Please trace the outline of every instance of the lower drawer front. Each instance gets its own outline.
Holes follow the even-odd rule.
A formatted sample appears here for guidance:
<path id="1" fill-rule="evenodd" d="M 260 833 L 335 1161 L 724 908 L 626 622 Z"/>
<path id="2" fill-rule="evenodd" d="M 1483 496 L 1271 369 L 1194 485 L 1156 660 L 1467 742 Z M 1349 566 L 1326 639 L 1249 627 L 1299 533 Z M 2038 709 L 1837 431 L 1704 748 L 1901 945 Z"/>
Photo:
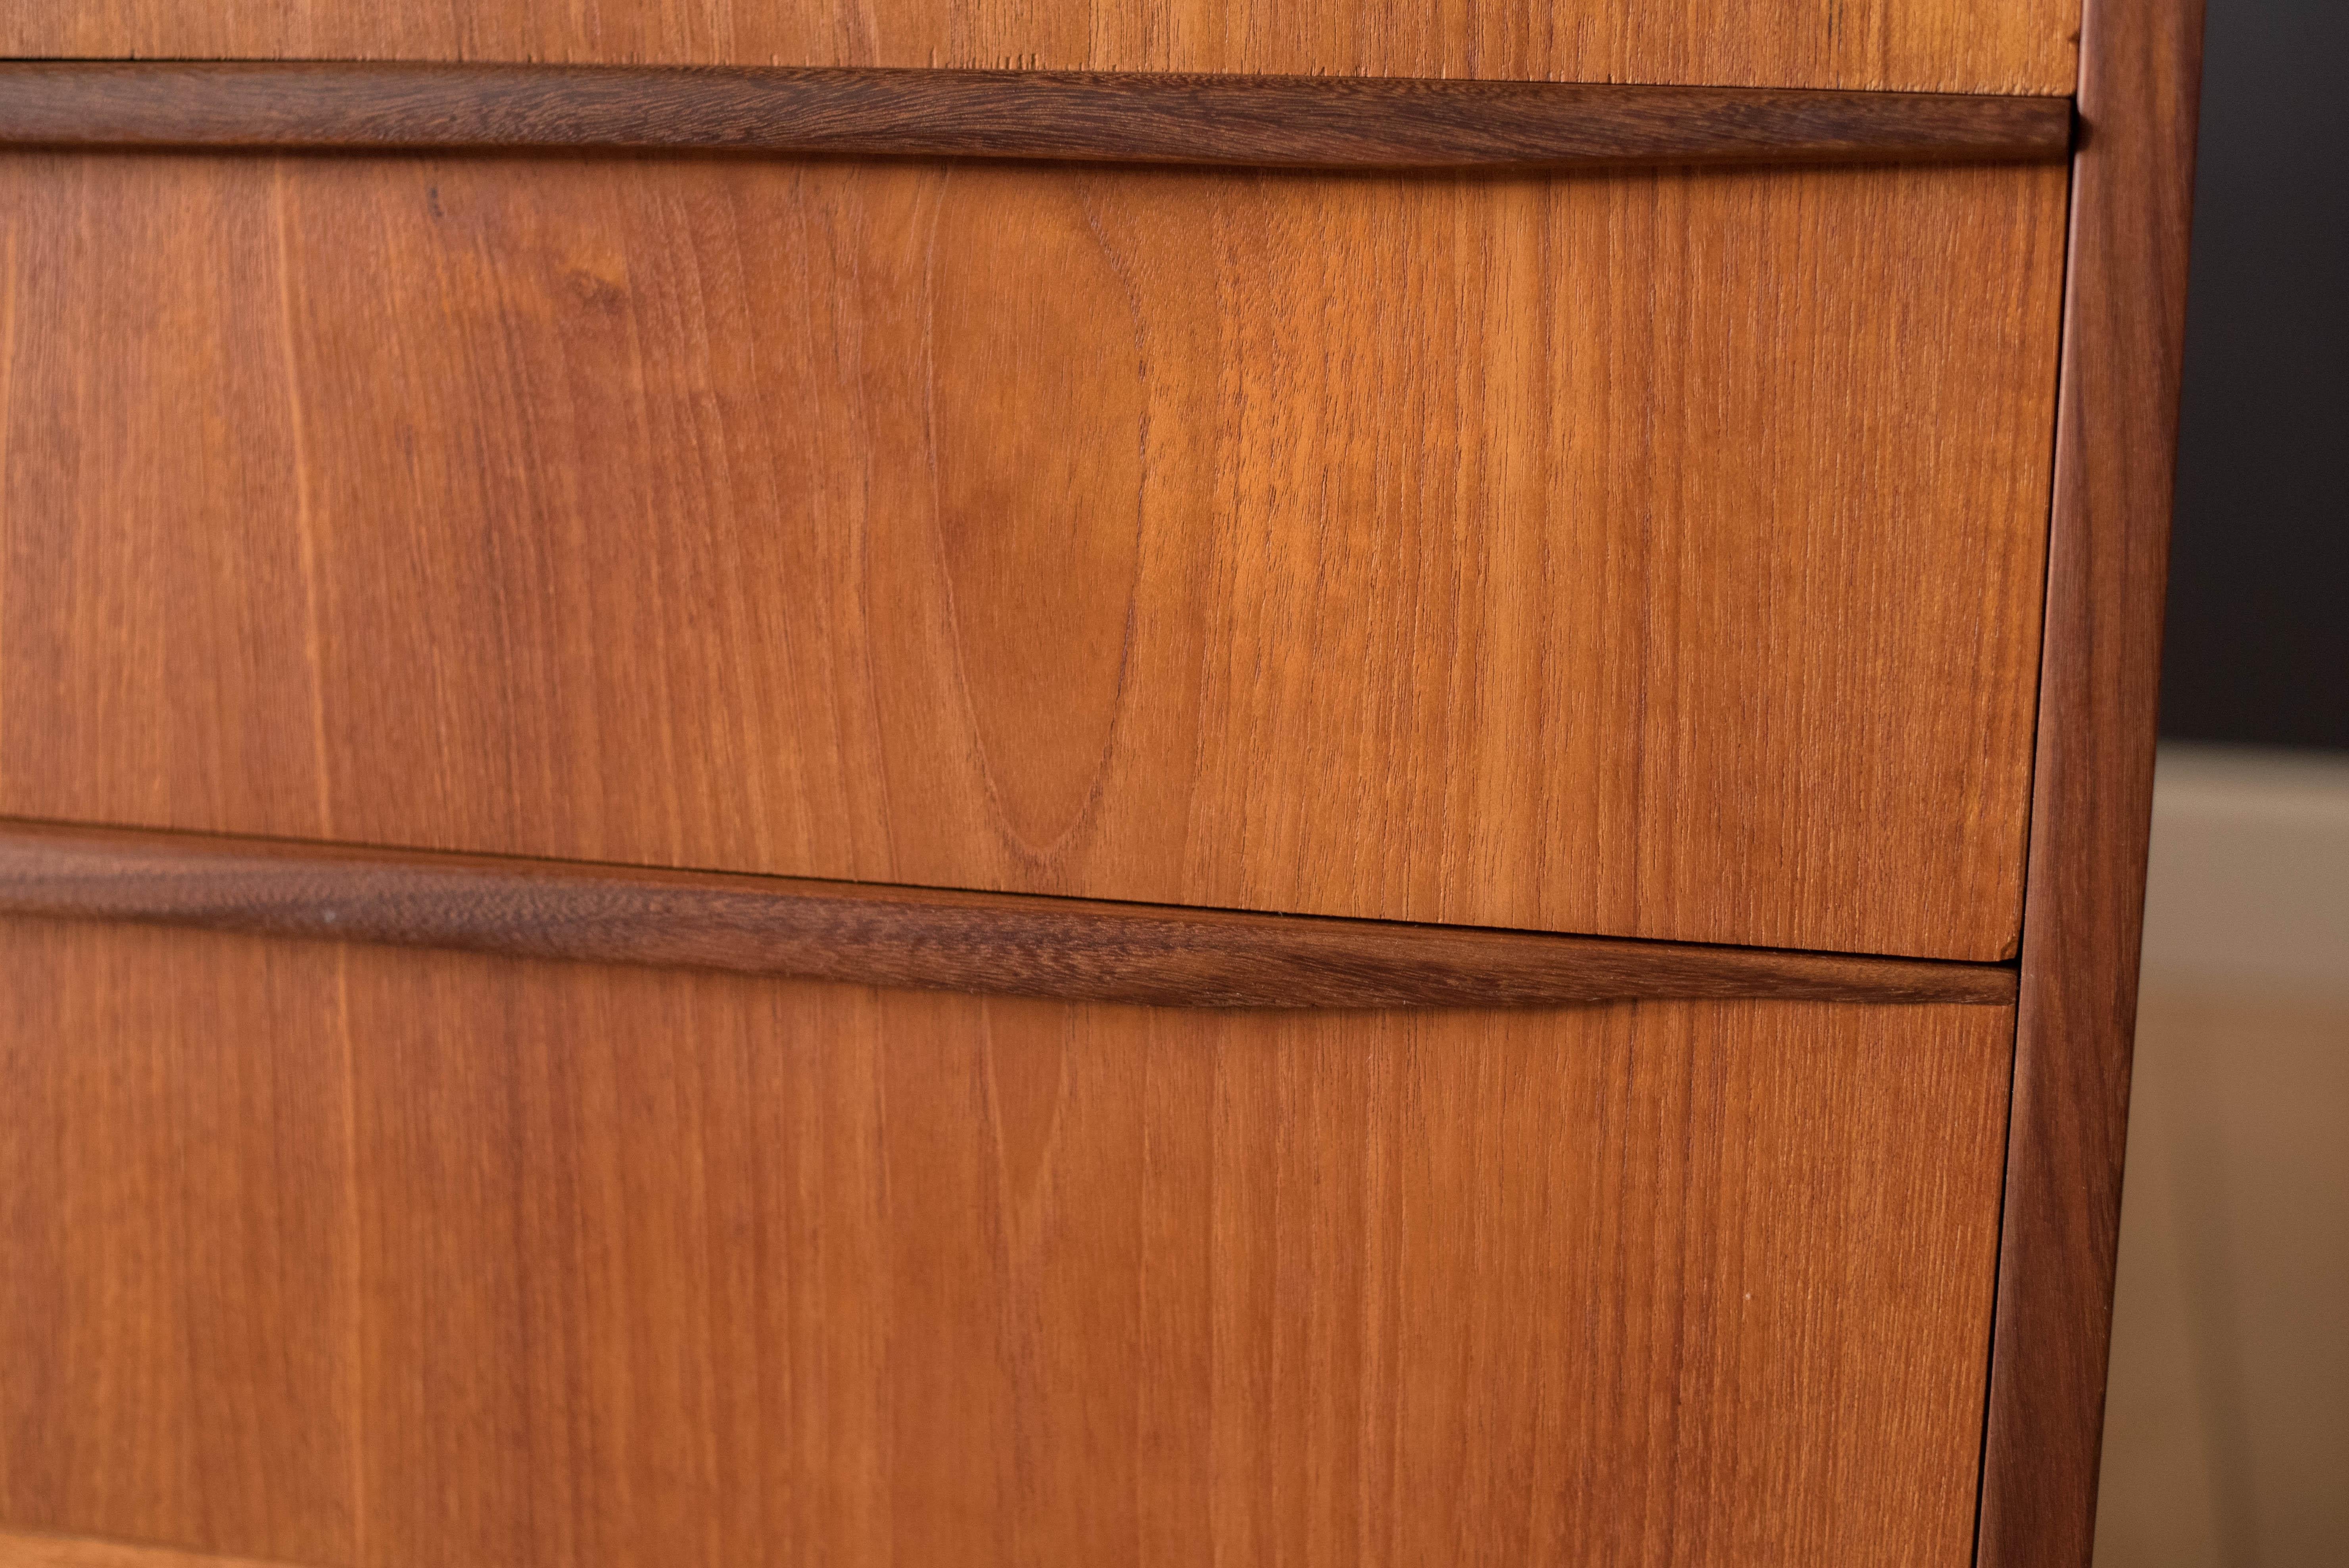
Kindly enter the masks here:
<path id="1" fill-rule="evenodd" d="M 1999 1007 L 1671 1002 L 1518 1013 L 1225 1014 L 1019 1001 L 16 920 L 0 925 L 0 1529 L 118 1537 L 304 1564 L 1423 1563 L 1964 1563 L 1971 1538 L 2013 1014 Z"/>
<path id="2" fill-rule="evenodd" d="M 1654 170 L 1541 179 L 1390 178 L 814 162 L 14 155 L 0 163 L 9 366 L 0 387 L 0 814 L 428 848 L 1863 953 L 2001 959 L 2018 932 L 2062 266 L 2062 167 Z"/>

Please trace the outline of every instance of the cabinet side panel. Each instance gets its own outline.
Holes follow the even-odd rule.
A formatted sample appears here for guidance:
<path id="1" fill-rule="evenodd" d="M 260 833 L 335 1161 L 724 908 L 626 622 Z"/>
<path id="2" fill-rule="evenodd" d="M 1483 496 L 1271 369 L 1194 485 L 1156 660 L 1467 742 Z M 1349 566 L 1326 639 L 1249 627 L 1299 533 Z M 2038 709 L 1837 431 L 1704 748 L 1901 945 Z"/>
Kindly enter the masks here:
<path id="1" fill-rule="evenodd" d="M 2203 14 L 2202 0 L 2092 0 L 2080 97 L 2085 132 L 2076 163 L 2037 767 L 2033 792 L 2014 1103 L 1982 1514 L 1982 1568 L 2084 1568 L 2092 1555 L 2158 716 L 2160 654 L 2183 348 Z"/>

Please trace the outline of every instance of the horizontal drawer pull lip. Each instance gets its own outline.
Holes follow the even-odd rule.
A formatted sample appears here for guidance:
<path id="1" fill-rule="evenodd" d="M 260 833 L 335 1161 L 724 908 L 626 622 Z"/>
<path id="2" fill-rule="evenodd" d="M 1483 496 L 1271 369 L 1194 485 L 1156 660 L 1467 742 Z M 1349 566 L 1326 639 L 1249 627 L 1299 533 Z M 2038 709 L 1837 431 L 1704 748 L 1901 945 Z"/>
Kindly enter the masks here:
<path id="1" fill-rule="evenodd" d="M 314 62 L 18 62 L 0 63 L 0 145 L 75 148 L 351 150 L 606 150 L 1010 159 L 1325 170 L 1530 170 L 1670 164 L 2055 160 L 2069 153 L 2071 100 L 2047 97 L 1371 77 L 1270 77 L 819 67 L 606 67 Z"/>
<path id="2" fill-rule="evenodd" d="M 0 914 L 162 923 L 269 935 L 460 949 L 516 956 L 712 969 L 904 987 L 1195 1007 L 1405 1008 L 1537 1006 L 1643 999 L 1785 999 L 2010 1006 L 2017 983 L 2012 965 L 1825 954 L 929 889 L 0 820 Z"/>

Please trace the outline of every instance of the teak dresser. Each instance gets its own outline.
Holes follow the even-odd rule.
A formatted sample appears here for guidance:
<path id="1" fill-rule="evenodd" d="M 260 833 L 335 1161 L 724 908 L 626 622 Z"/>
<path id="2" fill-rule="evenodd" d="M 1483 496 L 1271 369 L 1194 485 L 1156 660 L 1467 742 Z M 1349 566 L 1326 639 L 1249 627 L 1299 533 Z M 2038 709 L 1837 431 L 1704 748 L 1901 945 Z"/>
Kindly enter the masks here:
<path id="1" fill-rule="evenodd" d="M 2188 231 L 2200 0 L 10 0 L 0 42 L 0 1568 L 1767 1564 L 2081 1568 L 2089 1552 L 2126 1103 Z"/>

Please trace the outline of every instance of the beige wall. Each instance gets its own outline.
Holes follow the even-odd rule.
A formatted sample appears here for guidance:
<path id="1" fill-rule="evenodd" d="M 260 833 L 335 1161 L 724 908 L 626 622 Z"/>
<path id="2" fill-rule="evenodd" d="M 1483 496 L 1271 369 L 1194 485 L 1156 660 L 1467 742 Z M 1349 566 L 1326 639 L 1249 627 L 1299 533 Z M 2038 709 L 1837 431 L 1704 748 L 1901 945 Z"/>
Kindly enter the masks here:
<path id="1" fill-rule="evenodd" d="M 2234 749 L 2166 748 L 2159 772 L 2097 1552 L 2097 1568 L 2170 1568 L 2210 1564 L 2289 1568 L 2349 1563 L 2349 758 Z"/>

